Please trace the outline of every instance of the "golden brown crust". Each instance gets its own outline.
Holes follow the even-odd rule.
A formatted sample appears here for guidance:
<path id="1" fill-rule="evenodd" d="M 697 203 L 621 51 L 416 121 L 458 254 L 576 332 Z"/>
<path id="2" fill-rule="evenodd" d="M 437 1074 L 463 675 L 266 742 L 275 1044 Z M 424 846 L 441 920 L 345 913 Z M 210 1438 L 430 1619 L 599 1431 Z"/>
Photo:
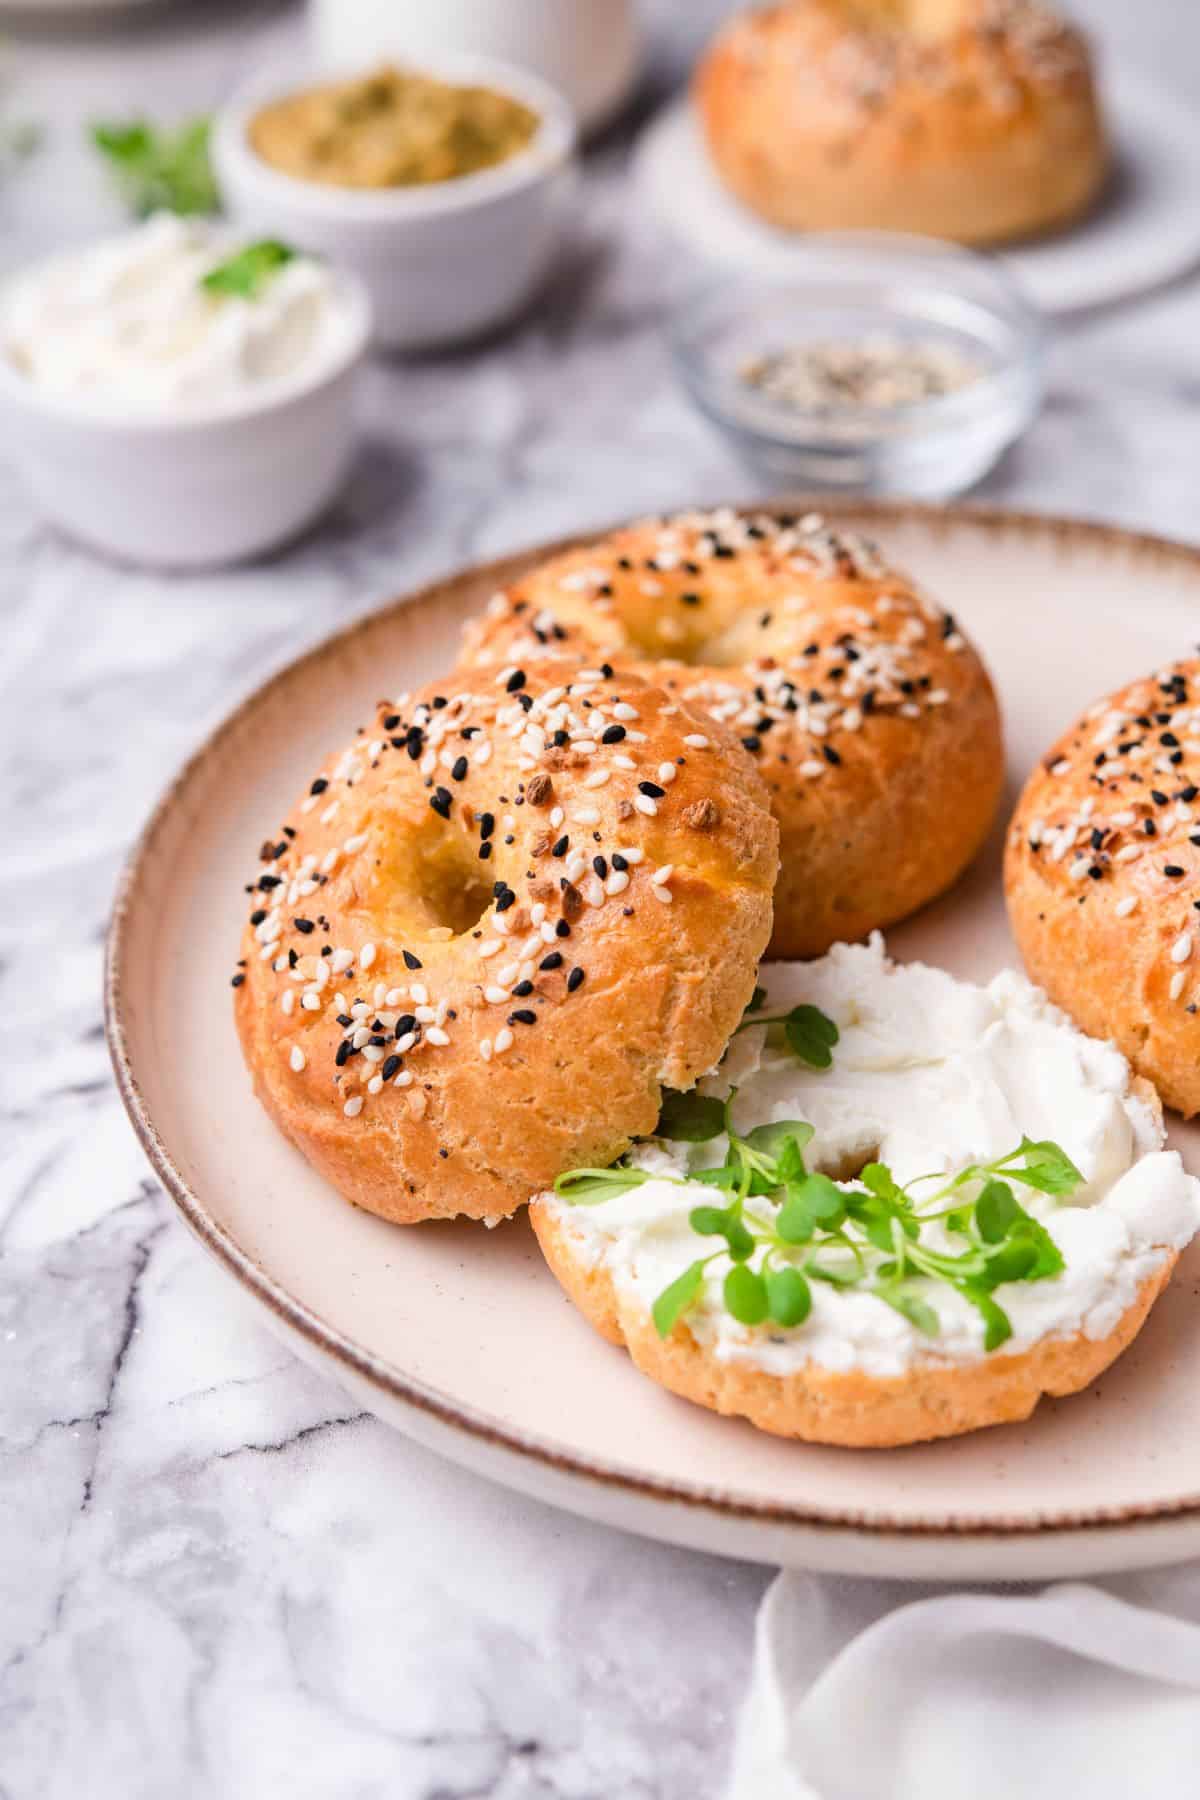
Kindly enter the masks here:
<path id="1" fill-rule="evenodd" d="M 1020 1354 L 993 1353 L 971 1363 L 919 1362 L 901 1377 L 875 1377 L 863 1371 L 834 1371 L 811 1363 L 785 1376 L 718 1360 L 680 1323 L 666 1340 L 660 1339 L 648 1310 L 616 1284 L 606 1264 L 588 1261 L 558 1212 L 536 1201 L 529 1211 L 534 1229 L 550 1268 L 580 1312 L 608 1341 L 625 1347 L 640 1371 L 673 1393 L 722 1414 L 742 1417 L 771 1434 L 850 1448 L 890 1448 L 964 1433 L 981 1427 L 1027 1419 L 1043 1396 L 1064 1397 L 1084 1389 L 1129 1346 L 1172 1274 L 1179 1253 L 1165 1250 L 1162 1265 L 1146 1278 L 1111 1334 L 1094 1341 L 1080 1332 L 1044 1339 Z"/>
<path id="2" fill-rule="evenodd" d="M 721 32 L 697 69 L 694 92 L 710 152 L 722 180 L 747 207 L 786 230 L 882 228 L 984 243 L 1055 230 L 1092 204 L 1107 175 L 1108 153 L 1085 38 L 1035 0 L 791 0 L 737 16 Z"/>
<path id="3" fill-rule="evenodd" d="M 999 709 L 985 668 L 948 613 L 923 599 L 862 537 L 831 531 L 818 519 L 743 518 L 727 510 L 638 523 L 541 566 L 500 597 L 466 634 L 464 661 L 491 666 L 528 653 L 551 650 L 629 662 L 743 738 L 763 774 L 782 833 L 771 955 L 809 958 L 904 917 L 950 886 L 979 848 L 994 816 L 1004 777 Z"/>
<path id="4" fill-rule="evenodd" d="M 1200 735 L 1193 720 L 1200 697 L 1200 659 L 1190 659 L 1139 679 L 1093 707 L 1061 737 L 1030 776 L 1011 823 L 1006 849 L 1005 884 L 1011 925 L 1029 974 L 1086 1032 L 1112 1040 L 1169 1105 L 1190 1116 L 1200 1111 L 1200 793 Z"/>
<path id="5" fill-rule="evenodd" d="M 726 740 L 693 745 L 699 722 L 665 692 L 627 673 L 592 678 L 558 663 L 468 672 L 407 698 L 381 702 L 377 721 L 328 763 L 264 855 L 253 883 L 234 1006 L 243 1049 L 260 1098 L 282 1130 L 347 1198 L 394 1221 L 509 1214 L 566 1166 L 609 1162 L 657 1120 L 663 1083 L 685 1089 L 717 1061 L 750 996 L 769 931 L 778 834 L 751 758 Z M 688 809 L 713 801 L 720 810 L 720 829 L 699 833 L 683 822 Z M 602 741 L 619 718 L 627 735 L 616 745 Z"/>

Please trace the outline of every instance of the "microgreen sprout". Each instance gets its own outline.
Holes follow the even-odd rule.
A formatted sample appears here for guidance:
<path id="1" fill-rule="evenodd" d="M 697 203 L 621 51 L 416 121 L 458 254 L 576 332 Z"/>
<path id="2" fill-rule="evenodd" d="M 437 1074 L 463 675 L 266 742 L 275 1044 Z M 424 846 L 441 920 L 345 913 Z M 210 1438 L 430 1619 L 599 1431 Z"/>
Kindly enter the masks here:
<path id="1" fill-rule="evenodd" d="M 627 1165 L 570 1171 L 555 1183 L 556 1193 L 573 1204 L 593 1205 L 652 1179 L 712 1187 L 715 1201 L 692 1207 L 688 1224 L 697 1237 L 717 1241 L 710 1253 L 695 1260 L 659 1295 L 652 1308 L 656 1329 L 665 1339 L 700 1297 L 709 1268 L 725 1265 L 721 1293 L 726 1312 L 744 1326 L 798 1327 L 812 1310 L 812 1281 L 871 1294 L 930 1337 L 938 1334 L 939 1319 L 926 1284 L 938 1281 L 962 1296 L 982 1317 L 985 1350 L 995 1350 L 1012 1335 L 1011 1322 L 993 1294 L 1006 1284 L 1047 1279 L 1064 1269 L 1062 1255 L 1045 1227 L 1021 1205 L 1013 1188 L 1022 1186 L 1055 1198 L 1072 1194 L 1084 1178 L 1059 1145 L 1027 1139 L 993 1162 L 970 1164 L 949 1178 L 926 1174 L 901 1185 L 885 1163 L 868 1162 L 854 1183 L 840 1184 L 804 1162 L 814 1127 L 802 1120 L 765 1123 L 740 1136 L 731 1120 L 736 1089 L 723 1101 L 695 1094 L 666 1094 L 656 1136 L 701 1144 L 725 1136 L 724 1162 L 680 1177 L 650 1174 Z M 931 1239 L 927 1229 L 936 1223 L 943 1229 Z"/>
<path id="2" fill-rule="evenodd" d="M 201 279 L 201 285 L 206 292 L 216 296 L 258 300 L 269 284 L 287 264 L 294 260 L 296 252 L 289 246 L 275 239 L 263 239 L 245 246 L 223 262 L 207 272 Z"/>
<path id="3" fill-rule="evenodd" d="M 757 987 L 736 1031 L 742 1031 L 754 1026 L 783 1025 L 786 1044 L 800 1060 L 813 1068 L 824 1069 L 831 1066 L 833 1049 L 839 1041 L 839 1029 L 836 1023 L 819 1009 L 808 1003 L 798 1004 L 785 1014 L 764 1015 L 761 1009 L 766 1000 L 765 990 Z"/>
<path id="4" fill-rule="evenodd" d="M 173 129 L 157 127 L 142 119 L 94 123 L 89 127 L 92 144 L 104 156 L 128 208 L 140 218 L 162 210 L 182 215 L 203 215 L 217 212 L 221 204 L 209 157 L 210 119 L 201 116 Z"/>

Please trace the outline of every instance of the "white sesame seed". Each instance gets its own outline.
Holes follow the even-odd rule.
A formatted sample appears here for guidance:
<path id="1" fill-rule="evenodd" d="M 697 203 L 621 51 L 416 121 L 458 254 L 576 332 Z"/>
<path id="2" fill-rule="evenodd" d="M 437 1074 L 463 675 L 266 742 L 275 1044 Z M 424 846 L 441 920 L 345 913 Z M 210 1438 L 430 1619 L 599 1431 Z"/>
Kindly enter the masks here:
<path id="1" fill-rule="evenodd" d="M 443 1047 L 449 1044 L 450 1040 L 448 1034 L 438 1026 L 430 1026 L 426 1033 L 427 1041 L 435 1046 Z"/>
<path id="2" fill-rule="evenodd" d="M 429 1001 L 428 991 L 425 985 L 421 983 L 412 983 L 409 990 L 412 1000 L 419 1005 L 427 1005 Z"/>
<path id="3" fill-rule="evenodd" d="M 304 1009 L 312 1011 L 320 1010 L 321 1004 L 320 997 L 314 993 L 310 992 L 306 992 L 302 998 L 301 1004 Z"/>
<path id="4" fill-rule="evenodd" d="M 636 770 L 637 765 L 634 759 L 624 753 L 615 753 L 612 758 L 613 764 L 617 767 L 628 771 L 632 771 Z"/>
<path id="5" fill-rule="evenodd" d="M 1055 762 L 1051 767 L 1049 771 L 1050 775 L 1059 776 L 1063 775 L 1069 771 L 1071 766 L 1069 759 L 1063 758 Z"/>
<path id="6" fill-rule="evenodd" d="M 504 1053 L 511 1047 L 513 1040 L 513 1032 L 507 1027 L 503 1027 L 496 1035 L 493 1044 L 494 1054 L 499 1055 Z"/>
<path id="7" fill-rule="evenodd" d="M 334 951 L 331 960 L 332 972 L 336 975 L 342 973 L 352 965 L 354 959 L 352 951 L 346 948 L 339 948 Z"/>
<path id="8" fill-rule="evenodd" d="M 381 1074 L 376 1074 L 370 1078 L 367 1084 L 367 1090 L 369 1094 L 374 1095 L 378 1094 L 382 1089 L 384 1082 L 383 1078 Z"/>
<path id="9" fill-rule="evenodd" d="M 492 1043 L 490 1038 L 483 1038 L 479 1044 L 479 1052 L 482 1060 L 489 1061 L 492 1055 Z"/>
<path id="10" fill-rule="evenodd" d="M 354 1031 L 352 1035 L 352 1047 L 357 1050 L 361 1048 L 367 1044 L 371 1035 L 370 1027 L 361 1024 Z"/>
<path id="11" fill-rule="evenodd" d="M 406 991 L 403 987 L 395 987 L 388 990 L 385 996 L 386 1002 L 388 1006 L 393 1008 L 398 1007 L 405 997 Z"/>
<path id="12" fill-rule="evenodd" d="M 1171 960 L 1178 965 L 1188 961 L 1192 951 L 1192 937 L 1190 933 L 1185 931 L 1175 940 L 1171 950 Z"/>
<path id="13" fill-rule="evenodd" d="M 636 810 L 649 817 L 657 816 L 658 809 L 656 801 L 651 796 L 638 792 L 634 797 L 633 803 Z"/>
<path id="14" fill-rule="evenodd" d="M 348 1118 L 355 1118 L 361 1113 L 364 1103 L 362 1095 L 354 1095 L 345 1102 L 343 1109 L 344 1115 Z"/>
<path id="15" fill-rule="evenodd" d="M 665 903 L 673 903 L 673 895 L 669 886 L 662 884 L 656 885 L 652 883 L 649 891 L 655 899 Z"/>
<path id="16" fill-rule="evenodd" d="M 614 853 L 621 855 L 630 866 L 636 866 L 642 863 L 644 859 L 644 851 L 639 847 L 626 847 L 622 846 Z"/>
<path id="17" fill-rule="evenodd" d="M 393 1085 L 398 1088 L 404 1088 L 410 1086 L 413 1080 L 412 1072 L 408 1070 L 401 1070 L 396 1076 L 394 1080 Z"/>
<path id="18" fill-rule="evenodd" d="M 543 942 L 548 943 L 554 943 L 557 937 L 557 933 L 554 924 L 545 921 L 539 928 L 540 935 Z"/>
<path id="19" fill-rule="evenodd" d="M 639 719 L 640 715 L 636 708 L 624 701 L 618 701 L 612 706 L 613 717 L 626 722 Z"/>
<path id="20" fill-rule="evenodd" d="M 364 848 L 368 840 L 366 832 L 351 836 L 344 842 L 343 849 L 347 855 L 352 855 Z"/>
<path id="21" fill-rule="evenodd" d="M 651 883 L 655 885 L 662 885 L 669 882 L 674 872 L 674 865 L 664 865 L 653 872 L 650 876 Z"/>
<path id="22" fill-rule="evenodd" d="M 658 781 L 663 785 L 668 785 L 676 779 L 677 773 L 677 768 L 675 764 L 667 760 L 658 765 L 657 775 Z"/>
<path id="23" fill-rule="evenodd" d="M 295 1000 L 295 994 L 293 989 L 286 989 L 283 993 L 280 1000 L 281 1009 L 284 1013 L 289 1015 L 293 1012 Z"/>
<path id="24" fill-rule="evenodd" d="M 702 734 L 693 733 L 685 735 L 683 740 L 686 745 L 698 751 L 709 747 L 710 740 Z"/>
<path id="25" fill-rule="evenodd" d="M 335 799 L 320 813 L 319 818 L 322 824 L 327 825 L 331 823 L 336 816 L 339 809 L 339 802 Z"/>
<path id="26" fill-rule="evenodd" d="M 385 1053 L 384 1047 L 367 1043 L 363 1048 L 361 1053 L 366 1063 L 377 1064 L 383 1060 Z"/>
<path id="27" fill-rule="evenodd" d="M 340 858 L 341 852 L 336 846 L 330 849 L 321 860 L 320 866 L 321 872 L 328 874 L 332 872 Z"/>
<path id="28" fill-rule="evenodd" d="M 495 981 L 498 986 L 510 987 L 517 979 L 518 969 L 518 964 L 515 960 L 513 963 L 505 965 L 495 972 Z"/>
<path id="29" fill-rule="evenodd" d="M 605 889 L 598 876 L 592 873 L 582 885 L 580 890 L 583 898 L 589 906 L 598 907 L 603 904 L 605 897 Z"/>
<path id="30" fill-rule="evenodd" d="M 1135 895 L 1128 895 L 1121 899 L 1116 906 L 1115 911 L 1117 916 L 1123 918 L 1130 916 L 1136 910 L 1139 898 Z"/>
<path id="31" fill-rule="evenodd" d="M 436 1023 L 438 1015 L 433 1007 L 426 1005 L 420 1005 L 416 1007 L 414 1015 L 418 1022 L 424 1025 Z"/>
<path id="32" fill-rule="evenodd" d="M 402 1055 L 412 1048 L 417 1043 L 417 1034 L 413 1030 L 404 1035 L 395 1042 L 395 1052 Z"/>
<path id="33" fill-rule="evenodd" d="M 477 954 L 481 960 L 488 960 L 499 952 L 503 947 L 502 939 L 495 938 L 485 940 L 478 945 Z"/>
<path id="34" fill-rule="evenodd" d="M 573 821 L 578 824 L 588 826 L 598 823 L 601 813 L 595 808 L 590 806 L 577 808 L 573 814 Z"/>
<path id="35" fill-rule="evenodd" d="M 816 779 L 824 774 L 826 765 L 814 759 L 810 759 L 800 764 L 797 771 L 801 776 L 807 779 Z"/>
<path id="36" fill-rule="evenodd" d="M 588 789 L 597 789 L 605 785 L 611 777 L 611 770 L 603 768 L 599 768 L 590 772 L 584 779 L 583 786 Z"/>
<path id="37" fill-rule="evenodd" d="M 298 1046 L 293 1046 L 289 1059 L 291 1069 L 298 1073 L 303 1072 L 306 1066 L 306 1057 L 304 1051 Z"/>
<path id="38" fill-rule="evenodd" d="M 505 1003 L 509 998 L 509 990 L 494 984 L 489 984 L 484 989 L 484 997 L 488 1004 L 496 1005 Z"/>
<path id="39" fill-rule="evenodd" d="M 608 877 L 604 884 L 606 893 L 611 897 L 617 896 L 629 886 L 629 876 L 625 871 L 614 870 Z"/>
<path id="40" fill-rule="evenodd" d="M 552 809 L 549 815 L 549 822 L 551 826 L 556 829 L 561 826 L 564 821 L 565 815 L 564 810 L 561 805 L 556 805 Z"/>
<path id="41" fill-rule="evenodd" d="M 359 966 L 364 971 L 370 968 L 375 961 L 376 953 L 376 946 L 372 941 L 362 946 L 359 955 Z"/>
<path id="42" fill-rule="evenodd" d="M 1182 993 L 1186 982 L 1186 974 L 1181 968 L 1172 976 L 1169 988 L 1169 995 L 1172 1000 L 1178 999 Z"/>
<path id="43" fill-rule="evenodd" d="M 574 852 L 566 863 L 564 872 L 567 880 L 572 883 L 578 882 L 585 872 L 587 867 L 587 859 L 580 852 Z"/>
<path id="44" fill-rule="evenodd" d="M 260 960 L 265 962 L 269 960 L 278 952 L 280 945 L 280 940 L 277 938 L 264 945 L 260 952 Z"/>
<path id="45" fill-rule="evenodd" d="M 1116 852 L 1113 859 L 1115 863 L 1128 863 L 1137 857 L 1140 853 L 1140 845 L 1130 844 Z"/>

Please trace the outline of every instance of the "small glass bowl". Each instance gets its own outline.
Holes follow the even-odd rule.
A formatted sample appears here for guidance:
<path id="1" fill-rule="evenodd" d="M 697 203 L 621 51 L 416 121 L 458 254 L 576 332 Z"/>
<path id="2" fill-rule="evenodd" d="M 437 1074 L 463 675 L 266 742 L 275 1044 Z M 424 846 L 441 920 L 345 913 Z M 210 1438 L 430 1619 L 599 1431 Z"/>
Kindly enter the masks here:
<path id="1" fill-rule="evenodd" d="M 789 250 L 785 272 L 706 288 L 683 304 L 668 326 L 676 368 L 696 404 L 762 469 L 807 489 L 945 499 L 974 485 L 1033 420 L 1041 398 L 1043 329 L 1036 312 L 997 261 L 936 240 L 887 233 L 837 233 L 806 237 Z M 755 359 L 818 343 L 851 342 L 880 336 L 948 348 L 981 364 L 981 375 L 949 393 L 886 409 L 845 403 L 801 411 L 751 386 L 739 371 Z"/>

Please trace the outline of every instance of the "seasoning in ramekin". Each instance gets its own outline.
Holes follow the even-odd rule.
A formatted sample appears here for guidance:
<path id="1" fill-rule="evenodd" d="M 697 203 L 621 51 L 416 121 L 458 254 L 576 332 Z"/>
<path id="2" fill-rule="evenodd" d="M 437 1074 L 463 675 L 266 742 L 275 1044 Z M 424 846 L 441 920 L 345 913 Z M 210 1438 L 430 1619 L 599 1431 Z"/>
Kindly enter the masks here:
<path id="1" fill-rule="evenodd" d="M 503 162 L 527 147 L 540 125 L 540 116 L 513 96 L 486 87 L 448 83 L 415 71 L 385 66 L 366 76 L 299 91 L 261 109 L 250 122 L 249 135 L 253 148 L 266 163 L 291 176 L 328 185 L 366 190 L 423 185 L 461 178 Z"/>
<path id="2" fill-rule="evenodd" d="M 985 363 L 945 338 L 910 338 L 878 333 L 855 339 L 808 340 L 743 361 L 738 372 L 741 380 L 770 402 L 794 412 L 825 415 L 847 410 L 886 413 L 947 396 L 980 380 L 987 372 Z"/>

